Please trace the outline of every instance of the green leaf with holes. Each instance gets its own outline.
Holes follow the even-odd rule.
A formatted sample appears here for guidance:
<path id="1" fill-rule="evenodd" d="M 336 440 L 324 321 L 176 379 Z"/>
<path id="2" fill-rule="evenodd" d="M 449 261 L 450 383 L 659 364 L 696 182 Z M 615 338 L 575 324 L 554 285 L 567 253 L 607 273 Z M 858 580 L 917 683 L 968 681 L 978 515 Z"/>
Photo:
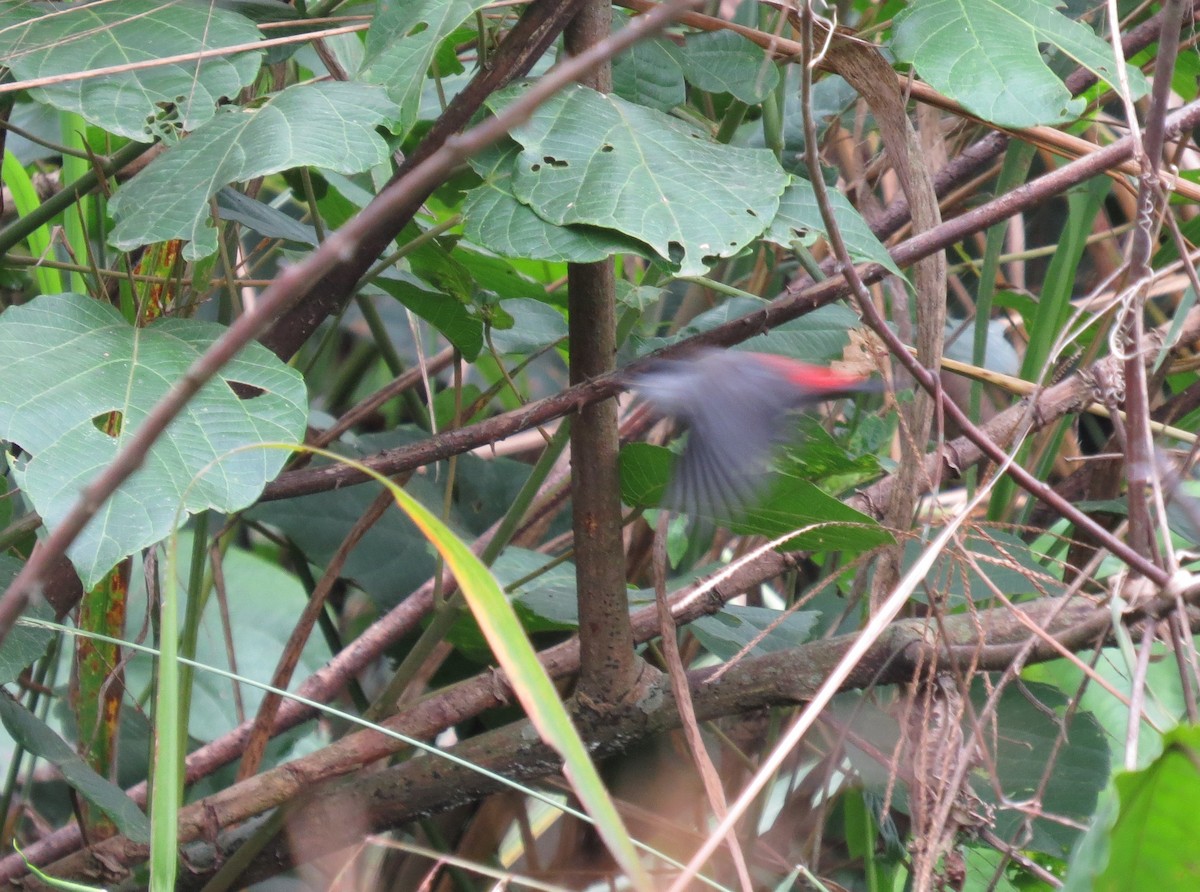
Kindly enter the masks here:
<path id="1" fill-rule="evenodd" d="M 21 448 L 11 467 L 18 485 L 51 530 L 66 516 L 85 487 L 111 462 L 118 450 L 142 424 L 150 409 L 185 373 L 189 366 L 225 331 L 220 325 L 184 319 L 161 319 L 142 329 L 131 328 L 113 307 L 78 294 L 44 296 L 0 313 L 0 355 L 6 356 L 5 386 L 0 392 L 0 437 Z M 163 539 L 172 531 L 179 509 L 236 511 L 252 503 L 289 457 L 286 449 L 248 448 L 271 442 L 295 443 L 303 437 L 307 415 L 307 395 L 302 377 L 261 346 L 252 343 L 205 385 L 151 448 L 141 469 L 122 484 L 78 537 L 68 553 L 88 589 L 122 558 Z"/>
<path id="2" fill-rule="evenodd" d="M 388 146 L 375 128 L 394 114 L 395 108 L 381 87 L 358 83 L 319 83 L 291 86 L 254 109 L 224 107 L 216 117 L 155 159 L 114 195 L 109 206 L 118 222 L 110 236 L 111 244 L 123 250 L 170 239 L 188 239 L 183 256 L 192 261 L 217 251 L 216 229 L 210 224 L 210 198 L 226 185 L 302 166 L 316 166 L 347 174 L 365 170 L 388 158 Z"/>
<path id="3" fill-rule="evenodd" d="M 1064 83 L 1044 61 L 1040 47 L 1048 45 L 1111 84 L 1117 84 L 1113 51 L 1090 27 L 1059 12 L 1059 0 L 918 0 L 896 15 L 892 49 L 899 61 L 913 63 L 922 79 L 984 119 L 1011 128 L 1063 122 L 1077 117 L 1084 110 L 1084 99 L 1073 99 Z M 1140 70 L 1127 66 L 1127 77 L 1135 98 L 1145 92 L 1146 81 Z"/>
<path id="4" fill-rule="evenodd" d="M 500 147 L 486 151 L 470 163 L 484 178 L 484 183 L 469 192 L 463 208 L 465 237 L 474 243 L 504 256 L 549 261 L 580 262 L 597 262 L 619 252 L 653 256 L 646 246 L 616 231 L 593 226 L 558 226 L 544 220 L 527 205 L 519 201 L 512 192 L 513 166 L 521 147 L 514 142 L 507 142 Z"/>
<path id="5" fill-rule="evenodd" d="M 104 3 L 76 4 L 57 10 L 36 4 L 7 3 L 0 13 L 0 63 L 9 67 L 18 82 L 207 52 L 260 41 L 257 27 L 244 17 L 209 3 L 162 3 L 157 0 L 112 0 Z M 193 131 L 212 118 L 220 99 L 231 98 L 253 82 L 261 64 L 261 52 L 255 51 L 228 56 L 215 55 L 96 76 L 77 78 L 30 90 L 34 99 L 79 115 L 108 131 L 145 143 L 161 136 L 172 138 L 177 131 Z"/>
<path id="6" fill-rule="evenodd" d="M 784 247 L 790 247 L 793 240 L 799 240 L 805 247 L 811 247 L 820 237 L 826 237 L 826 228 L 810 181 L 793 177 L 781 200 L 779 210 L 763 238 Z M 885 248 L 847 197 L 834 187 L 827 191 L 830 205 L 849 254 L 855 262 L 877 262 L 899 277 L 903 275 Z"/>
<path id="7" fill-rule="evenodd" d="M 769 150 L 734 147 L 714 142 L 708 134 L 665 114 L 578 86 L 557 93 L 511 134 L 522 148 L 513 165 L 512 193 L 539 217 L 558 226 L 584 225 L 612 229 L 649 245 L 684 275 L 703 274 L 715 260 L 735 255 L 761 234 L 775 215 L 789 178 Z M 513 91 L 489 102 L 496 109 L 512 99 Z"/>
<path id="8" fill-rule="evenodd" d="M 439 44 L 465 21 L 486 4 L 486 0 L 382 0 L 367 33 L 362 79 L 386 86 L 389 95 L 400 107 L 395 129 L 399 135 L 405 135 L 416 120 L 427 72 L 434 60 Z"/>

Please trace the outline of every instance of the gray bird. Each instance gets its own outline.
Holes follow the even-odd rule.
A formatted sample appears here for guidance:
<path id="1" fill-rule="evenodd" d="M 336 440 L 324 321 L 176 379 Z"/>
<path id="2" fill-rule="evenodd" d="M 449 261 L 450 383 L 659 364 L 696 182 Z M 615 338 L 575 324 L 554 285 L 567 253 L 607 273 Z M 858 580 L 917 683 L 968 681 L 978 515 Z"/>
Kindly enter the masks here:
<path id="1" fill-rule="evenodd" d="M 674 419 L 688 430 L 688 438 L 667 490 L 664 506 L 696 516 L 723 511 L 733 516 L 755 500 L 766 480 L 773 448 L 785 437 L 789 412 L 835 398 L 879 389 L 880 381 L 844 374 L 777 355 L 706 348 L 685 358 L 660 360 L 632 379 L 631 384 L 655 413 Z"/>

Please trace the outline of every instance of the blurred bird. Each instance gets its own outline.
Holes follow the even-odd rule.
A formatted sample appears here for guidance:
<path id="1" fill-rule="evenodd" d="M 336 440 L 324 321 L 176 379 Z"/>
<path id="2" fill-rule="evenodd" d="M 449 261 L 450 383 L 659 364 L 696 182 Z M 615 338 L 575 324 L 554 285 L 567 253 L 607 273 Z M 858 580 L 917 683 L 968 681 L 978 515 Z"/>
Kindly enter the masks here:
<path id="1" fill-rule="evenodd" d="M 788 413 L 830 399 L 881 389 L 880 381 L 844 374 L 777 355 L 707 348 L 682 359 L 662 359 L 631 379 L 631 384 L 655 413 L 675 419 L 688 430 L 688 438 L 667 490 L 664 506 L 698 516 L 721 510 L 735 515 L 752 502 L 765 482 L 773 449 L 786 435 Z"/>

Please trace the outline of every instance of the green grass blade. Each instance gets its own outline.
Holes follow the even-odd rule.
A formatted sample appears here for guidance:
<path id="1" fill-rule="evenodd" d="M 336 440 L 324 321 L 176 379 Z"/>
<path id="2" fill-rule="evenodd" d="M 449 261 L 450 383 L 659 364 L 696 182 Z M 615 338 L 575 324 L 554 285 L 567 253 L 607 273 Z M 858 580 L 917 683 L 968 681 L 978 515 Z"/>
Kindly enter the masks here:
<path id="1" fill-rule="evenodd" d="M 3 182 L 9 188 L 19 216 L 24 218 L 41 205 L 30 177 L 11 151 L 5 151 L 1 170 Z M 41 294 L 58 294 L 65 290 L 58 270 L 43 266 L 34 266 L 33 273 Z M 32 230 L 25 239 L 32 257 L 41 258 L 50 256 L 51 239 L 48 225 L 43 225 Z"/>

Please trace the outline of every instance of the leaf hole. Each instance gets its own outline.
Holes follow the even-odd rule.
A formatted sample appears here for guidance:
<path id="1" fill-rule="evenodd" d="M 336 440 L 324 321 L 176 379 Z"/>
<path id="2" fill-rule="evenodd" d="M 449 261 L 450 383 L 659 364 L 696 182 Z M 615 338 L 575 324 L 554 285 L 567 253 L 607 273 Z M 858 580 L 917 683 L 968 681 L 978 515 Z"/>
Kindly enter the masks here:
<path id="1" fill-rule="evenodd" d="M 530 166 L 530 170 L 533 172 L 539 172 L 541 168 L 540 164 L 535 163 Z"/>
<path id="2" fill-rule="evenodd" d="M 119 411 L 112 411 L 98 414 L 92 418 L 92 423 L 94 427 L 102 433 L 110 437 L 115 438 L 120 435 L 123 425 L 123 413 Z"/>
<path id="3" fill-rule="evenodd" d="M 758 214 L 751 208 L 746 208 L 746 213 L 753 217 L 758 217 Z"/>
<path id="4" fill-rule="evenodd" d="M 606 143 L 601 146 L 601 152 L 607 153 L 614 151 L 614 146 Z"/>
<path id="5" fill-rule="evenodd" d="M 263 395 L 266 391 L 263 389 L 253 385 L 241 382 L 234 382 L 226 381 L 227 385 L 240 400 L 251 400 Z"/>
<path id="6" fill-rule="evenodd" d="M 543 156 L 543 162 L 557 168 L 564 168 L 569 166 L 569 162 L 565 160 L 555 158 L 552 156 Z"/>
<path id="7" fill-rule="evenodd" d="M 424 22 L 419 22 L 407 33 L 406 37 L 412 37 L 419 34 L 428 29 L 428 23 Z"/>
<path id="8" fill-rule="evenodd" d="M 686 252 L 682 243 L 673 240 L 668 243 L 668 258 L 672 264 L 681 264 Z"/>

